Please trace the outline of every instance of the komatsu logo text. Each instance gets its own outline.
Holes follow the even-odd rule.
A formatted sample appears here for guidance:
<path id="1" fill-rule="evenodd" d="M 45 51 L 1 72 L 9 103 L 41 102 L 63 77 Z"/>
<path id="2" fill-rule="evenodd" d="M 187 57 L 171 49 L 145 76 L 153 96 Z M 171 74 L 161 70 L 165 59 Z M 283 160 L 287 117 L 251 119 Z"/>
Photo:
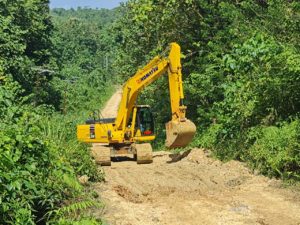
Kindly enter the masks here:
<path id="1" fill-rule="evenodd" d="M 152 75 L 157 71 L 158 71 L 158 66 L 157 66 L 153 68 L 146 74 L 141 78 L 137 80 L 137 83 L 141 83 L 142 82 Z"/>

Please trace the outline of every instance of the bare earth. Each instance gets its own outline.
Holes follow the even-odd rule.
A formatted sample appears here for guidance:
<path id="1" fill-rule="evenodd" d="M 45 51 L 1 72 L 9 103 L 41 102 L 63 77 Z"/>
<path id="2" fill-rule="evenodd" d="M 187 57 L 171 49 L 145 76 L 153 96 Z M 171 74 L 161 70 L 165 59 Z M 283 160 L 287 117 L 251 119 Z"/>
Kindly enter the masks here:
<path id="1" fill-rule="evenodd" d="M 253 175 L 242 163 L 235 161 L 223 163 L 210 157 L 208 152 L 202 149 L 193 149 L 186 157 L 181 160 L 171 163 L 169 152 L 154 152 L 154 163 L 146 165 L 138 165 L 133 161 L 123 160 L 119 162 L 113 162 L 111 167 L 105 167 L 106 182 L 93 184 L 93 189 L 100 195 L 106 205 L 104 211 L 94 213 L 102 218 L 109 224 L 116 225 L 152 225 L 156 224 L 175 225 L 201 225 L 219 225 L 257 224 L 264 225 L 300 225 L 300 192 L 290 188 L 283 188 L 281 181 L 271 180 L 262 176 Z"/>
<path id="2" fill-rule="evenodd" d="M 101 111 L 102 117 L 105 118 L 115 118 L 117 115 L 118 108 L 122 97 L 122 90 L 120 89 L 118 89 L 106 103 L 104 107 Z"/>

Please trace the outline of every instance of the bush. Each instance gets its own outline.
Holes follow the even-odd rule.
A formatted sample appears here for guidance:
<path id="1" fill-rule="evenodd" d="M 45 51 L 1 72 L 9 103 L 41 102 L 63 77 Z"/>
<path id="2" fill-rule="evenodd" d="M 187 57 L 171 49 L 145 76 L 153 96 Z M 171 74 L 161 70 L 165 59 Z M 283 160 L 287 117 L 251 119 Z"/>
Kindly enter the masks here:
<path id="1" fill-rule="evenodd" d="M 259 169 L 264 175 L 279 177 L 285 179 L 289 179 L 300 180 L 300 120 L 298 119 L 290 123 L 286 122 L 282 123 L 279 127 L 272 126 L 268 127 L 261 127 L 252 129 L 248 136 L 249 140 L 253 141 L 254 139 L 254 144 L 249 148 L 248 152 L 249 156 L 249 160 L 252 166 Z"/>
<path id="2" fill-rule="evenodd" d="M 83 193 L 83 189 L 77 180 L 77 176 L 84 175 L 89 176 L 91 181 L 98 181 L 104 177 L 98 173 L 96 166 L 89 155 L 89 151 L 86 145 L 79 144 L 76 139 L 76 125 L 84 119 L 74 114 L 63 115 L 54 111 L 48 106 L 41 106 L 33 108 L 31 105 L 25 104 L 27 98 L 19 97 L 20 89 L 18 85 L 9 79 L 5 79 L 0 88 L 0 129 L 0 224 L 7 224 L 13 222 L 15 224 L 26 224 L 45 223 L 48 219 L 48 212 L 55 210 L 64 205 L 66 199 L 75 199 L 84 194 L 83 199 L 90 199 L 89 194 Z M 95 99 L 97 95 L 91 97 Z M 102 103 L 100 100 L 99 107 Z"/>
<path id="3" fill-rule="evenodd" d="M 1 129 L 0 132 L 0 191 L 0 223 L 4 224 L 12 221 L 16 224 L 34 224 L 38 219 L 42 219 L 46 212 L 59 205 L 62 200 L 74 193 L 73 186 L 69 186 L 71 182 L 66 182 L 66 176 L 76 185 L 77 182 L 73 168 L 67 161 L 60 158 L 57 153 L 59 148 L 55 143 L 55 140 L 47 139 L 42 135 L 41 125 L 43 120 L 43 115 L 39 114 L 39 111 L 45 111 L 41 108 L 33 108 L 29 105 L 23 104 L 27 98 L 18 97 L 19 91 L 17 84 L 8 79 L 0 85 L 0 105 L 2 106 L 0 110 L 1 118 L 0 125 Z"/>

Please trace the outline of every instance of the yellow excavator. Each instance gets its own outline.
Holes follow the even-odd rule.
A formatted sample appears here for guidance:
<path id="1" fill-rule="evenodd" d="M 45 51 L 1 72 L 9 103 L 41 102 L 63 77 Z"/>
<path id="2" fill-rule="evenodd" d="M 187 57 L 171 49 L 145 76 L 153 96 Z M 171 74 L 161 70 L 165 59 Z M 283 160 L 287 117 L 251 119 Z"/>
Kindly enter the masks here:
<path id="1" fill-rule="evenodd" d="M 136 105 L 139 93 L 143 90 L 143 88 L 150 84 L 167 72 L 168 73 L 169 89 L 172 117 L 170 121 L 166 124 L 166 144 L 167 148 L 185 147 L 192 139 L 196 131 L 196 127 L 193 122 L 187 119 L 185 114 L 187 107 L 183 105 L 184 94 L 183 91 L 180 55 L 181 55 L 180 46 L 176 43 L 171 43 L 168 57 L 157 56 L 147 64 L 144 68 L 140 70 L 125 83 L 123 87 L 122 97 L 116 119 L 112 118 L 94 119 L 86 121 L 86 124 L 77 126 L 77 137 L 79 141 L 87 143 L 94 143 L 91 152 L 97 163 L 103 165 L 107 166 L 111 165 L 111 157 L 126 154 L 133 154 L 138 164 L 152 163 L 152 148 L 150 143 L 142 143 L 151 141 L 155 139 L 154 126 L 154 121 L 149 105 Z"/>

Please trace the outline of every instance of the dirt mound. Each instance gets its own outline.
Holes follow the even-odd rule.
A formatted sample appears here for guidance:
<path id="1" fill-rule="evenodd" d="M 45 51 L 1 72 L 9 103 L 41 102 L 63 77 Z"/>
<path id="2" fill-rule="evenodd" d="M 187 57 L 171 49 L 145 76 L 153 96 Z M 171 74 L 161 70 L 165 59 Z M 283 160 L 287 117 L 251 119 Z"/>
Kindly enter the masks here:
<path id="1" fill-rule="evenodd" d="M 210 157 L 210 153 L 202 149 L 193 149 L 183 158 L 177 162 L 169 163 L 171 159 L 169 152 L 155 152 L 153 164 L 145 165 L 138 165 L 133 161 L 125 161 L 113 163 L 111 167 L 105 168 L 107 182 L 96 184 L 94 187 L 106 204 L 105 214 L 97 215 L 105 218 L 109 224 L 129 224 L 133 225 L 148 224 L 227 224 L 288 224 L 295 225 L 300 223 L 300 193 L 281 188 L 280 181 L 271 180 L 262 176 L 254 176 L 242 163 L 234 161 L 223 163 Z"/>

